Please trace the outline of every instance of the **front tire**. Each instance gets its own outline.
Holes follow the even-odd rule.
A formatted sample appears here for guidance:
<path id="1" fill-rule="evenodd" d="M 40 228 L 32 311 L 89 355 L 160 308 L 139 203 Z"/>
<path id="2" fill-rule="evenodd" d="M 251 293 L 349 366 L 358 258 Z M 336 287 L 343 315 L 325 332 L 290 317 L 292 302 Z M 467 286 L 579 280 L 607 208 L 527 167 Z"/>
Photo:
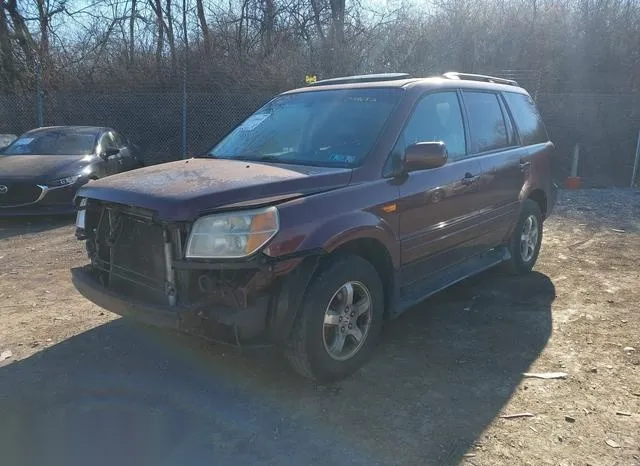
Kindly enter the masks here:
<path id="1" fill-rule="evenodd" d="M 304 302 L 294 325 L 287 350 L 287 357 L 296 372 L 305 377 L 320 383 L 334 382 L 345 378 L 357 371 L 371 356 L 379 338 L 383 323 L 384 301 L 383 285 L 373 265 L 359 256 L 348 256 L 334 260 L 313 279 L 305 295 Z"/>
<path id="2" fill-rule="evenodd" d="M 508 272 L 515 275 L 521 275 L 531 272 L 537 260 L 540 250 L 542 240 L 543 228 L 543 220 L 542 213 L 538 204 L 534 200 L 526 199 L 523 204 L 520 216 L 509 242 L 509 249 L 511 257 L 505 264 Z"/>

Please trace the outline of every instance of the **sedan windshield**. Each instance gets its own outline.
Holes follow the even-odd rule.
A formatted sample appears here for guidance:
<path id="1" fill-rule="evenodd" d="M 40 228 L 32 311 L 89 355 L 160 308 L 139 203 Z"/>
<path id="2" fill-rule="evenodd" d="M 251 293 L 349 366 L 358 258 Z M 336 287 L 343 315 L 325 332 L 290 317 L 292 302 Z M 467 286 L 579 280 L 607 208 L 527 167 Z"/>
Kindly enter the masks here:
<path id="1" fill-rule="evenodd" d="M 48 132 L 26 134 L 17 139 L 3 151 L 3 155 L 88 155 L 94 152 L 96 140 L 96 134 L 87 132 L 64 132 L 52 131 Z"/>
<path id="2" fill-rule="evenodd" d="M 359 165 L 372 148 L 402 93 L 401 89 L 352 89 L 313 91 L 280 96 L 270 102 L 247 119 L 208 153 L 211 157 L 247 160 L 265 160 L 278 162 L 322 166 L 338 166 L 349 167 Z"/>

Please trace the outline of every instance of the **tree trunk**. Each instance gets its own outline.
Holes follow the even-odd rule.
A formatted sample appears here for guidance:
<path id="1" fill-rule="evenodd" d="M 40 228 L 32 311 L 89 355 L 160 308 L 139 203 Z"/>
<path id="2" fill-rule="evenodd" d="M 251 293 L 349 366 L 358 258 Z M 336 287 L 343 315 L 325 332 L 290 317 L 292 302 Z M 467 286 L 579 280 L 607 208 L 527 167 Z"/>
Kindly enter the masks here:
<path id="1" fill-rule="evenodd" d="M 345 0 L 330 0 L 332 19 L 332 27 L 334 35 L 337 45 L 344 44 L 344 40 L 345 8 Z"/>
<path id="2" fill-rule="evenodd" d="M 325 39 L 325 35 L 323 30 L 319 6 L 317 2 L 319 0 L 311 0 L 311 5 L 313 13 L 314 21 L 314 26 L 317 34 L 320 40 L 324 43 Z"/>
<path id="3" fill-rule="evenodd" d="M 22 15 L 17 10 L 16 0 L 6 0 L 5 7 L 9 13 L 14 27 L 14 33 L 20 45 L 27 60 L 28 64 L 35 64 L 35 59 L 34 53 L 35 49 L 33 39 L 26 25 L 26 23 Z"/>
<path id="4" fill-rule="evenodd" d="M 196 0 L 196 4 L 197 14 L 202 34 L 205 52 L 209 55 L 211 51 L 211 41 L 210 32 L 207 23 L 203 4 L 203 0 Z"/>
<path id="5" fill-rule="evenodd" d="M 345 24 L 345 0 L 330 0 L 331 14 L 332 19 L 331 28 L 331 51 L 330 55 L 331 59 L 331 72 L 334 74 L 340 74 L 344 72 L 344 68 L 346 49 L 344 26 Z"/>
<path id="6" fill-rule="evenodd" d="M 12 49 L 9 30 L 8 19 L 4 8 L 0 4 L 0 78 L 1 76 L 0 85 L 4 90 L 11 90 L 15 85 L 18 77 L 16 74 L 14 65 Z"/>
<path id="7" fill-rule="evenodd" d="M 129 63 L 130 67 L 133 67 L 135 58 L 135 47 L 134 43 L 135 21 L 137 13 L 136 9 L 137 5 L 137 0 L 131 0 L 131 14 L 129 20 Z"/>
<path id="8" fill-rule="evenodd" d="M 157 36 L 155 57 L 158 76 L 161 78 L 162 74 L 162 54 L 164 47 L 164 28 L 163 11 L 161 3 L 161 0 L 149 0 L 150 4 L 156 15 L 157 32 Z"/>
<path id="9" fill-rule="evenodd" d="M 37 0 L 38 13 L 39 17 L 40 43 L 40 53 L 42 61 L 46 62 L 49 55 L 49 36 L 48 32 L 49 24 L 49 16 L 47 6 L 45 3 L 45 0 Z"/>
<path id="10" fill-rule="evenodd" d="M 171 58 L 172 76 L 175 76 L 177 72 L 177 60 L 175 44 L 175 38 L 173 26 L 173 19 L 171 7 L 171 0 L 166 0 L 166 26 L 167 38 L 169 45 Z"/>
<path id="11" fill-rule="evenodd" d="M 264 0 L 265 2 L 264 8 L 263 41 L 263 52 L 265 56 L 270 55 L 273 49 L 273 39 L 275 27 L 275 7 L 274 0 Z"/>
<path id="12" fill-rule="evenodd" d="M 247 19 L 247 30 L 248 28 L 248 16 L 249 0 L 243 0 L 242 3 L 238 29 L 237 32 L 236 44 L 237 50 L 239 55 L 244 55 L 243 50 L 244 38 L 245 30 L 244 32 L 245 19 Z"/>

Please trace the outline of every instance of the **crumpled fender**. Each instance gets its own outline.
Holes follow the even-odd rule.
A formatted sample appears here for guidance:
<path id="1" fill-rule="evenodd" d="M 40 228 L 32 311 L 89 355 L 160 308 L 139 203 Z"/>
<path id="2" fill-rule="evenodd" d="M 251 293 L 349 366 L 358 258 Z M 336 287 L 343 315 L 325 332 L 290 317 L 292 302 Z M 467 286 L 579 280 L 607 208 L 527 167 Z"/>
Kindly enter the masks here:
<path id="1" fill-rule="evenodd" d="M 375 239 L 384 246 L 388 252 L 395 269 L 400 267 L 400 248 L 391 226 L 387 220 L 371 212 L 366 211 L 348 212 L 334 217 L 323 223 L 308 235 L 298 248 L 299 251 L 316 249 L 320 248 L 329 254 L 348 242 L 360 239 Z"/>

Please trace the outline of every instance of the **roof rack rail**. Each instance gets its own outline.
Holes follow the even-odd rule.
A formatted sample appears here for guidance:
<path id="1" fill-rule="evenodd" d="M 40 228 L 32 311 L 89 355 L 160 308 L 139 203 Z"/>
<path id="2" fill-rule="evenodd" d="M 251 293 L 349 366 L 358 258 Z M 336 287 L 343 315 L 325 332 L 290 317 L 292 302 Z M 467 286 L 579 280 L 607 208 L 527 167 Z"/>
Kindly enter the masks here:
<path id="1" fill-rule="evenodd" d="M 454 72 L 448 72 L 443 74 L 443 76 L 449 79 L 459 79 L 478 81 L 509 85 L 516 86 L 520 86 L 516 81 L 508 79 L 490 76 L 484 75 L 464 73 Z"/>
<path id="2" fill-rule="evenodd" d="M 411 78 L 412 76 L 406 73 L 383 73 L 379 74 L 370 74 L 341 77 L 320 80 L 313 83 L 309 84 L 310 87 L 315 86 L 334 85 L 341 84 L 356 83 L 375 82 L 397 80 Z"/>

